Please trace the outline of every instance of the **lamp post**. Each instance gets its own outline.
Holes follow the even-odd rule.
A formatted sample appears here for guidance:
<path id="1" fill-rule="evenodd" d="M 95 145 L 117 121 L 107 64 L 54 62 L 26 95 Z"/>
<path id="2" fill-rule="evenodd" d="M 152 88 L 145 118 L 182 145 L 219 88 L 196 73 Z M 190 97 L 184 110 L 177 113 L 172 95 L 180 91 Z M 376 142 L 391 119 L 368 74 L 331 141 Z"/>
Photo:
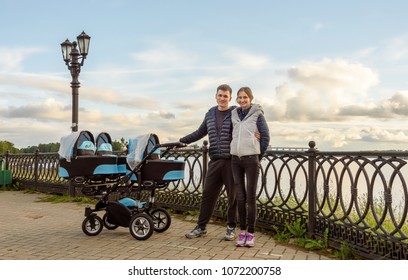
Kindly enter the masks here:
<path id="1" fill-rule="evenodd" d="M 71 84 L 72 92 L 72 123 L 71 127 L 73 132 L 78 130 L 78 98 L 79 94 L 78 91 L 80 84 L 78 79 L 81 69 L 88 54 L 90 40 L 90 36 L 88 36 L 84 31 L 79 35 L 77 37 L 77 41 L 73 41 L 72 44 L 67 38 L 61 45 L 63 59 L 65 63 L 70 71 L 72 78 Z"/>

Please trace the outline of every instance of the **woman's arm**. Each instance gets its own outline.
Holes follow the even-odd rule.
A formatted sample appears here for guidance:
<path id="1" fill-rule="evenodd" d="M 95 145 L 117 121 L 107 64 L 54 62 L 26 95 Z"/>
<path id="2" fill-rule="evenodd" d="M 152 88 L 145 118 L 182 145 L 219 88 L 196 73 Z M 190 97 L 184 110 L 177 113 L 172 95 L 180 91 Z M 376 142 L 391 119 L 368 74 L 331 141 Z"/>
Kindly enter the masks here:
<path id="1" fill-rule="evenodd" d="M 260 114 L 257 120 L 257 127 L 260 134 L 260 146 L 261 156 L 265 153 L 269 145 L 270 139 L 269 129 L 265 118 L 263 114 Z"/>

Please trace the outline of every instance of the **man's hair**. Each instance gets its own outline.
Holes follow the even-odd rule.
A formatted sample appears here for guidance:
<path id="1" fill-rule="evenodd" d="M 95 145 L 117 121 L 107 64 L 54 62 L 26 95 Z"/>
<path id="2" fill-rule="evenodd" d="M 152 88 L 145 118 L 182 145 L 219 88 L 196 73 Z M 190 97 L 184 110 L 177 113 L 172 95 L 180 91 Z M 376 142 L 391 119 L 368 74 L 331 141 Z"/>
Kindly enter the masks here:
<path id="1" fill-rule="evenodd" d="M 232 89 L 229 85 L 225 84 L 221 84 L 223 85 L 219 85 L 217 88 L 217 91 L 216 92 L 220 91 L 218 90 L 229 91 L 230 95 L 232 95 Z"/>

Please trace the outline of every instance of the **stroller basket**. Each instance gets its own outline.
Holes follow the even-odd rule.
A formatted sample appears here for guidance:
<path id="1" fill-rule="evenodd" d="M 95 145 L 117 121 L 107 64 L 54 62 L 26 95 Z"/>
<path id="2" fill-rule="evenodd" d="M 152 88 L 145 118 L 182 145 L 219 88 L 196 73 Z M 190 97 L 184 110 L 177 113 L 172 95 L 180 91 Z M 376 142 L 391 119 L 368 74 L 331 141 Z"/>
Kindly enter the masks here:
<path id="1" fill-rule="evenodd" d="M 127 174 L 130 174 L 130 180 L 134 182 L 137 181 L 139 175 L 142 182 L 147 181 L 171 181 L 184 179 L 184 172 L 185 162 L 182 160 L 174 160 L 160 159 L 160 153 L 161 155 L 160 147 L 171 147 L 172 144 L 168 144 L 160 145 L 158 138 L 155 134 L 146 134 L 130 140 L 129 139 L 127 159 Z M 139 171 L 134 172 L 135 170 Z"/>

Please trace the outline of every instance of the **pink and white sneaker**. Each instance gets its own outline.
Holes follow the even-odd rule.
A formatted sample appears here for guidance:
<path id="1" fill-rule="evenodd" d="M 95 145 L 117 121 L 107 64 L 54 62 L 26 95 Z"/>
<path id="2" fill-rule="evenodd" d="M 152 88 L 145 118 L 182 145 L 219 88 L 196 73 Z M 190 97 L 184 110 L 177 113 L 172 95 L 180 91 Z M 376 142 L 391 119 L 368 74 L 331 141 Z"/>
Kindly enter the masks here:
<path id="1" fill-rule="evenodd" d="M 247 247 L 251 247 L 255 246 L 255 237 L 253 233 L 247 233 L 247 237 L 245 242 L 245 246 Z"/>
<path id="2" fill-rule="evenodd" d="M 247 238 L 246 234 L 241 232 L 238 237 L 238 240 L 236 242 L 236 246 L 239 247 L 244 247 L 246 242 L 246 238 Z"/>

